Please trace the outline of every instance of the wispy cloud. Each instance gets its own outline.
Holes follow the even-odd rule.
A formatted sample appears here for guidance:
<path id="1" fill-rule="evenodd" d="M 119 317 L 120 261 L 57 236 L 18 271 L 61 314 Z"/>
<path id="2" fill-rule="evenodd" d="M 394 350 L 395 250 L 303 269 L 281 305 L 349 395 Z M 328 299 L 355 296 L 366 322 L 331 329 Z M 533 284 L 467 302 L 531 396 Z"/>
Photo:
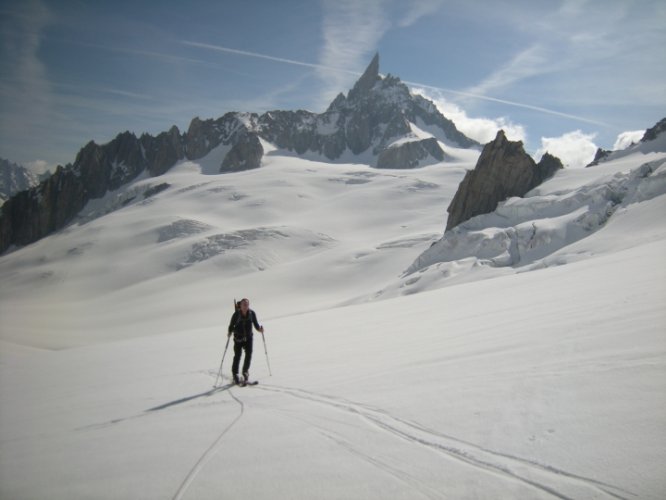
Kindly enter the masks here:
<path id="1" fill-rule="evenodd" d="M 324 0 L 323 5 L 324 16 L 323 21 L 323 33 L 324 43 L 319 57 L 320 65 L 316 70 L 323 84 L 321 100 L 326 103 L 330 102 L 340 90 L 349 87 L 352 80 L 348 73 L 355 71 L 362 71 L 369 61 L 369 55 L 376 50 L 380 40 L 390 27 L 390 23 L 385 14 L 385 2 L 381 0 L 368 0 L 361 2 L 354 0 Z M 330 68 L 344 68 L 349 70 L 345 73 Z"/>
<path id="2" fill-rule="evenodd" d="M 78 45 L 114 52 L 122 53 L 137 56 L 145 57 L 157 60 L 161 60 L 167 63 L 186 63 L 210 66 L 212 65 L 210 62 L 198 59 L 161 52 L 142 50 L 131 48 L 85 42 L 76 42 Z"/>
<path id="3" fill-rule="evenodd" d="M 537 79 L 543 92 L 547 92 L 550 101 L 571 105 L 604 105 L 610 102 L 632 104 L 654 104 L 666 102 L 665 84 L 666 66 L 654 62 L 663 59 L 663 28 L 665 9 L 662 2 L 647 0 L 640 5 L 640 16 L 630 2 L 610 0 L 565 0 L 556 10 L 545 10 L 540 6 L 522 12 L 512 8 L 494 8 L 492 12 L 502 24 L 519 33 L 525 47 L 501 63 L 478 83 L 467 88 L 465 92 L 477 95 L 523 95 Z M 635 83 L 638 79 L 648 83 L 639 87 Z M 611 78 L 613 85 L 604 85 Z"/>
<path id="4" fill-rule="evenodd" d="M 51 85 L 53 88 L 61 93 L 82 95 L 99 94 L 106 94 L 130 99 L 151 101 L 155 99 L 153 95 L 151 95 L 128 91 L 126 89 L 103 86 L 98 86 L 90 84 L 76 84 L 53 81 Z"/>
<path id="5" fill-rule="evenodd" d="M 4 137 L 10 135 L 5 128 L 10 126 L 12 134 L 32 135 L 32 128 L 43 121 L 45 115 L 49 113 L 52 102 L 52 93 L 45 67 L 39 57 L 39 51 L 42 40 L 42 32 L 52 19 L 50 12 L 43 3 L 37 0 L 29 0 L 24 2 L 17 2 L 14 7 L 3 12 L 0 23 L 0 58 L 3 62 L 4 72 L 12 78 L 0 80 L 0 98 L 3 103 L 1 114 L 1 132 Z"/>
<path id="6" fill-rule="evenodd" d="M 413 0 L 406 3 L 407 11 L 406 13 L 398 23 L 398 27 L 407 27 L 413 25 L 422 18 L 438 11 L 444 6 L 445 0 Z"/>
<path id="7" fill-rule="evenodd" d="M 555 71 L 555 69 L 551 64 L 549 67 L 549 59 L 546 54 L 546 49 L 540 44 L 536 44 L 516 54 L 510 61 L 509 61 L 478 84 L 467 89 L 465 92 L 471 95 L 478 96 L 506 88 L 517 82 L 522 81 L 533 76 Z"/>

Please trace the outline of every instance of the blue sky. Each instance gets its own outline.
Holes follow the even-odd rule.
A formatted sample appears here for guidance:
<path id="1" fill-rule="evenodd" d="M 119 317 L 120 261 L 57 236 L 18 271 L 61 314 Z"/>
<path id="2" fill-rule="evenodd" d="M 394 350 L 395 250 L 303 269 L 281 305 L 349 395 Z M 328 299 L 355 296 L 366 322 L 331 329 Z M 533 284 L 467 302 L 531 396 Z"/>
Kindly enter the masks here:
<path id="1" fill-rule="evenodd" d="M 0 157 L 42 168 L 73 161 L 78 150 L 91 139 L 104 144 L 123 131 L 157 134 L 175 124 L 184 132 L 193 117 L 216 118 L 229 111 L 263 112 L 273 109 L 306 109 L 322 112 L 338 92 L 347 92 L 375 54 L 380 53 L 380 72 L 398 76 L 415 90 L 432 99 L 467 134 L 483 142 L 491 139 L 499 127 L 506 129 L 510 138 L 523 140 L 530 153 L 560 149 L 573 165 L 590 155 L 597 146 L 612 148 L 623 132 L 628 140 L 666 116 L 666 2 L 645 0 L 525 0 L 413 0 L 280 0 L 160 1 L 0 0 Z"/>

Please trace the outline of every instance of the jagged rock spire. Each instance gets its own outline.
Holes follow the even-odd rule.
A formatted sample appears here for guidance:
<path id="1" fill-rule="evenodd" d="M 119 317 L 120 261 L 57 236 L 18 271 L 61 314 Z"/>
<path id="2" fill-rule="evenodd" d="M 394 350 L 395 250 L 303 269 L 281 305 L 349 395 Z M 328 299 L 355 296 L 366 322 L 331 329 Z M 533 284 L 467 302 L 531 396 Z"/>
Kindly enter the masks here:
<path id="1" fill-rule="evenodd" d="M 538 164 L 525 152 L 522 141 L 509 141 L 502 129 L 497 134 L 495 140 L 485 145 L 474 169 L 467 172 L 447 210 L 449 214 L 446 227 L 446 231 L 473 217 L 494 211 L 500 202 L 512 196 L 523 196 L 529 191 L 551 176 L 563 166 L 560 160 L 547 153 Z"/>
<path id="2" fill-rule="evenodd" d="M 379 55 L 377 52 L 363 74 L 350 91 L 348 95 L 348 99 L 352 100 L 366 93 L 371 90 L 377 81 L 380 80 L 379 73 Z"/>

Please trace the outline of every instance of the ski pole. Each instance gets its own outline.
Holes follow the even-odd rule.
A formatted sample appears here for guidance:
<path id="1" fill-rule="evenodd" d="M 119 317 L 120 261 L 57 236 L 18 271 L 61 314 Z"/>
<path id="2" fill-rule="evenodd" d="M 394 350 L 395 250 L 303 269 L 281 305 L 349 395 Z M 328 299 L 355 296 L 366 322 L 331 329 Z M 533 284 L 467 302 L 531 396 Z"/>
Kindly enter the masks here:
<path id="1" fill-rule="evenodd" d="M 225 347 L 222 359 L 218 373 L 215 383 L 213 387 L 216 387 L 217 385 L 218 380 L 221 375 L 222 371 L 222 367 L 224 359 L 225 358 L 230 339 L 230 335 L 228 335 L 227 341 Z"/>
<path id="2" fill-rule="evenodd" d="M 267 351 L 265 339 L 263 330 L 261 331 L 264 347 L 266 358 L 268 368 L 269 372 L 269 376 L 272 376 L 269 360 L 268 354 Z"/>

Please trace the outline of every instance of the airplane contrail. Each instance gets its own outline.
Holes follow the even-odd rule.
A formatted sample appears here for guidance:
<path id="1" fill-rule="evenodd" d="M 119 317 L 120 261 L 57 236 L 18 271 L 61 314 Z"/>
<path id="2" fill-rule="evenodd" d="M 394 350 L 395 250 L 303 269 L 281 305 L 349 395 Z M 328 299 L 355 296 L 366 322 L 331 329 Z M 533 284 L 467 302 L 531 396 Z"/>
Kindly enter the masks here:
<path id="1" fill-rule="evenodd" d="M 464 97 L 488 101 L 521 108 L 561 117 L 573 120 L 606 127 L 605 123 L 582 117 L 538 106 L 476 94 L 439 87 L 416 82 L 407 81 L 403 80 L 404 84 L 450 93 Z M 359 72 L 319 64 L 311 63 L 273 56 L 215 45 L 185 40 L 182 43 L 189 46 L 211 50 L 258 58 L 289 64 L 319 69 L 323 69 L 337 71 L 359 76 Z"/>
<path id="2" fill-rule="evenodd" d="M 403 81 L 406 84 L 431 89 L 454 94 L 464 97 L 488 101 L 531 110 L 562 117 L 574 120 L 606 127 L 609 126 L 602 122 L 550 109 L 528 104 L 476 94 L 439 87 L 424 84 L 416 82 Z"/>
<path id="3" fill-rule="evenodd" d="M 181 41 L 184 45 L 218 51 L 264 59 L 283 63 L 320 69 L 332 70 L 355 75 L 359 75 L 359 73 L 341 68 L 332 67 L 313 63 L 309 63 L 295 60 L 278 57 L 247 51 L 209 44 L 190 41 Z"/>

